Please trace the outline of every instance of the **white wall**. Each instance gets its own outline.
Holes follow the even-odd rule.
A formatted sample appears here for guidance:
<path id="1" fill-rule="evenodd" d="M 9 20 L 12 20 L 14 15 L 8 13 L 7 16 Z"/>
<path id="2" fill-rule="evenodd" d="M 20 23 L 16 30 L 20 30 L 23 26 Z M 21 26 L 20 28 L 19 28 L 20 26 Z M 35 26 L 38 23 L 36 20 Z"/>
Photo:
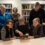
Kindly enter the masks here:
<path id="1" fill-rule="evenodd" d="M 21 4 L 20 0 L 0 0 L 0 3 L 5 3 L 6 4 L 7 3 L 12 4 L 13 8 L 16 7 L 18 8 L 18 11 L 21 15 Z"/>
<path id="2" fill-rule="evenodd" d="M 17 7 L 18 9 L 18 11 L 21 15 L 21 7 L 22 9 L 21 4 L 21 0 L 14 0 L 13 5 L 13 7 Z"/>
<path id="3" fill-rule="evenodd" d="M 45 1 L 44 0 L 40 1 L 40 0 L 35 1 L 33 0 L 34 1 L 30 0 L 22 0 L 21 3 L 24 4 L 36 4 L 34 3 L 39 2 L 41 4 L 45 4 Z"/>

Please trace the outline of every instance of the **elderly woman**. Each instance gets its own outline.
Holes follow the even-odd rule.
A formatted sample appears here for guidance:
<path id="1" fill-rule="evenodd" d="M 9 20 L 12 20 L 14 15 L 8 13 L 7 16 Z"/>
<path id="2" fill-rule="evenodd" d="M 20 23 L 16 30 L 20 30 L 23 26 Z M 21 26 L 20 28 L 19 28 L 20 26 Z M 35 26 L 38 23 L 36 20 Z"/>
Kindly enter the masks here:
<path id="1" fill-rule="evenodd" d="M 19 37 L 21 37 L 27 34 L 29 34 L 28 31 L 29 33 L 29 28 L 28 24 L 25 23 L 25 19 L 23 17 L 19 17 L 18 21 L 19 23 L 19 25 L 17 27 L 15 33 L 16 31 L 16 36 Z"/>
<path id="2" fill-rule="evenodd" d="M 40 19 L 38 18 L 34 18 L 33 20 L 33 24 L 30 30 L 30 36 L 32 36 L 36 38 L 39 37 L 43 36 L 43 28 L 41 24 L 40 23 Z"/>
<path id="3" fill-rule="evenodd" d="M 7 13 L 4 11 L 6 10 L 5 7 L 6 9 L 5 5 L 1 5 L 0 8 L 0 32 L 1 34 L 1 29 L 4 25 L 5 27 L 5 22 L 9 19 L 11 19 L 11 16 Z M 1 38 L 1 37 L 0 36 L 0 38 Z"/>
<path id="4" fill-rule="evenodd" d="M 13 9 L 12 21 L 13 19 L 15 27 L 17 27 L 18 23 L 18 19 L 20 16 L 19 12 L 18 14 L 18 10 L 15 6 Z"/>
<path id="5" fill-rule="evenodd" d="M 6 9 L 5 5 L 1 5 L 0 8 L 1 8 L 0 11 L 0 25 L 1 27 L 4 26 L 5 22 L 9 19 L 11 19 L 11 17 L 6 11 L 5 13 Z M 1 29 L 1 28 L 0 27 L 0 29 Z"/>

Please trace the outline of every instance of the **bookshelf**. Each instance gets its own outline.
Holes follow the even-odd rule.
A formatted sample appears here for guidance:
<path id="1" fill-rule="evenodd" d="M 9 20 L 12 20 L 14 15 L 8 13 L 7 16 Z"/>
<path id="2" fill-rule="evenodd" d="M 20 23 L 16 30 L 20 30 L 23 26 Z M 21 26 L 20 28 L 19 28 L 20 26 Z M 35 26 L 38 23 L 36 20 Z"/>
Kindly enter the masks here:
<path id="1" fill-rule="evenodd" d="M 22 4 L 22 14 L 24 17 L 26 22 L 29 23 L 29 19 L 30 11 L 34 8 L 34 4 Z M 41 4 L 41 8 L 45 10 L 45 4 Z"/>
<path id="2" fill-rule="evenodd" d="M 33 8 L 34 6 L 34 4 L 22 4 L 22 14 L 24 17 L 26 22 L 28 23 L 29 22 L 29 18 L 30 12 Z"/>

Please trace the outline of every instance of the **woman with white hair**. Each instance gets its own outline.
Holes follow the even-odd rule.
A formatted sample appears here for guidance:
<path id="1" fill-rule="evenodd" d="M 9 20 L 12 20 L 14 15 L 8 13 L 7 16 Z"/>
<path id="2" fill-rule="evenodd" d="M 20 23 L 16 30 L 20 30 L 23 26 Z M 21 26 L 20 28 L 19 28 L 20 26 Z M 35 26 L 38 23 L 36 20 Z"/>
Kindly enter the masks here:
<path id="1" fill-rule="evenodd" d="M 0 30 L 2 26 L 3 27 L 5 23 L 8 19 L 11 19 L 11 16 L 6 12 L 6 8 L 5 5 L 1 5 L 0 8 Z"/>
<path id="2" fill-rule="evenodd" d="M 18 14 L 18 10 L 15 6 L 13 9 L 12 21 L 13 19 L 14 23 L 14 26 L 17 27 L 18 23 L 18 19 L 20 16 L 19 12 Z"/>
<path id="3" fill-rule="evenodd" d="M 1 29 L 4 25 L 5 27 L 5 22 L 9 19 L 11 19 L 11 17 L 7 12 L 6 14 L 6 9 L 5 5 L 1 5 L 0 8 L 0 32 L 1 34 Z M 1 38 L 1 37 L 0 36 L 0 38 Z"/>
<path id="4" fill-rule="evenodd" d="M 18 24 L 19 22 L 18 28 L 17 26 L 15 33 L 16 31 L 16 37 L 22 37 L 27 35 L 25 34 L 29 35 L 28 31 L 29 33 L 29 29 L 28 26 L 29 28 L 28 24 L 25 23 L 25 20 L 22 16 L 18 18 Z"/>
<path id="5" fill-rule="evenodd" d="M 38 37 L 42 37 L 43 35 L 43 28 L 41 24 L 40 23 L 40 19 L 38 18 L 34 18 L 32 22 L 33 22 L 32 26 L 30 30 L 30 35 L 36 38 Z"/>

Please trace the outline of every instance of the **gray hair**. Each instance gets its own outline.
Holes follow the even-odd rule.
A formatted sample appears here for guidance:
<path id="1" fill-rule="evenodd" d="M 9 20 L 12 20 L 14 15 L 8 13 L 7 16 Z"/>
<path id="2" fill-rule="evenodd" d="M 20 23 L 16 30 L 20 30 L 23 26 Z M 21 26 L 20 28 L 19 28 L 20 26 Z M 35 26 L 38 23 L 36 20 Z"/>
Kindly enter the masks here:
<path id="1" fill-rule="evenodd" d="M 1 5 L 0 7 L 6 8 L 5 5 Z"/>
<path id="2" fill-rule="evenodd" d="M 40 19 L 39 18 L 35 18 L 34 17 L 33 22 L 36 21 L 40 23 Z"/>
<path id="3" fill-rule="evenodd" d="M 18 10 L 15 6 L 13 9 L 14 12 L 15 9 L 17 13 L 18 11 Z"/>

